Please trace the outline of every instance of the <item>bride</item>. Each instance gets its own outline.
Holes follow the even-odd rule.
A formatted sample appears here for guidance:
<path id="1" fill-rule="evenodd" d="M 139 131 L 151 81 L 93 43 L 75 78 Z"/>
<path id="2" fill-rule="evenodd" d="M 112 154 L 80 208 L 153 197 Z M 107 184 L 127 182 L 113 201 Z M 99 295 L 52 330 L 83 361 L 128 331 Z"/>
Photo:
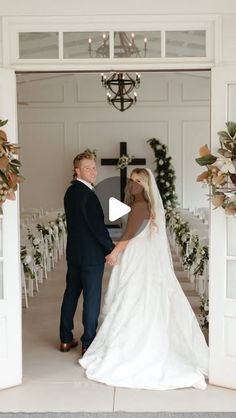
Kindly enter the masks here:
<path id="1" fill-rule="evenodd" d="M 82 367 L 86 369 L 86 375 L 90 379 L 119 387 L 163 390 L 190 387 L 205 389 L 206 385 L 204 375 L 208 376 L 208 348 L 194 313 L 174 273 L 166 232 L 164 210 L 160 195 L 152 171 L 145 168 L 139 168 L 132 171 L 128 187 L 129 194 L 127 203 L 132 207 L 129 215 L 125 232 L 121 239 L 106 260 L 109 264 L 114 265 L 109 284 L 102 313 L 103 322 L 94 340 L 84 355 L 79 361 Z"/>

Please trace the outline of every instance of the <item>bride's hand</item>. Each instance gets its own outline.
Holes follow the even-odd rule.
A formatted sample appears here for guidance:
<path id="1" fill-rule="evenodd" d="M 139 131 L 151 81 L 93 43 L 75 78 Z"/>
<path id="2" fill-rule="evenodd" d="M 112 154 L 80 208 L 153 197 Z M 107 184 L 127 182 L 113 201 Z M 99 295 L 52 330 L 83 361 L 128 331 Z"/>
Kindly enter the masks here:
<path id="1" fill-rule="evenodd" d="M 113 252 L 112 252 L 104 258 L 106 258 L 107 265 L 108 264 L 112 266 L 116 265 L 117 263 L 117 255 Z"/>

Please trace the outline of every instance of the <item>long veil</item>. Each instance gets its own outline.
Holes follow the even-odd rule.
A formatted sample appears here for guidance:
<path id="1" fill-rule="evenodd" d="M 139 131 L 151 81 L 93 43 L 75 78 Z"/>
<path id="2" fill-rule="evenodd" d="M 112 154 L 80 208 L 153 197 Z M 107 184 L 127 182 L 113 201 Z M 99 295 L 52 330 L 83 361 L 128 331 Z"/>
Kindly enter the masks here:
<path id="1" fill-rule="evenodd" d="M 154 176 L 152 172 L 149 168 L 146 168 L 149 174 L 150 182 L 150 190 L 153 200 L 154 205 L 155 221 L 157 228 L 156 233 L 156 237 L 161 244 L 161 251 L 162 261 L 169 262 L 171 267 L 173 268 L 173 264 L 166 229 L 165 211 L 163 205 L 161 196 Z"/>

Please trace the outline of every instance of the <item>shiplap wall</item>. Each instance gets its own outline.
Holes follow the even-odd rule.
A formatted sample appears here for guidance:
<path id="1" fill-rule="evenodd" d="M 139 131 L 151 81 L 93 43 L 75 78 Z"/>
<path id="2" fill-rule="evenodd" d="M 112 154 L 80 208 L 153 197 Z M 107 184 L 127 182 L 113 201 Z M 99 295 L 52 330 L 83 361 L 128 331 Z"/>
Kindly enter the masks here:
<path id="1" fill-rule="evenodd" d="M 71 179 L 73 156 L 88 147 L 97 150 L 98 162 L 98 182 L 110 176 L 118 176 L 116 167 L 100 167 L 100 158 L 118 157 L 119 151 L 119 141 L 126 141 L 128 145 L 128 152 L 136 157 L 145 157 L 150 168 L 155 169 L 153 152 L 146 142 L 149 138 L 156 137 L 168 146 L 177 176 L 177 191 L 180 204 L 191 209 L 207 205 L 206 192 L 194 180 L 201 170 L 194 161 L 202 144 L 209 143 L 210 133 L 209 119 L 210 115 L 210 75 L 204 72 L 176 73 L 141 73 L 141 85 L 138 91 L 138 104 L 123 113 L 106 104 L 106 92 L 100 82 L 100 74 L 77 74 L 61 76 L 51 74 L 45 75 L 19 75 L 17 84 L 19 105 L 18 111 L 19 123 L 19 141 L 22 147 L 21 159 L 26 180 L 21 187 L 21 206 L 25 208 L 30 207 L 42 207 L 46 209 L 61 207 L 64 192 Z"/>

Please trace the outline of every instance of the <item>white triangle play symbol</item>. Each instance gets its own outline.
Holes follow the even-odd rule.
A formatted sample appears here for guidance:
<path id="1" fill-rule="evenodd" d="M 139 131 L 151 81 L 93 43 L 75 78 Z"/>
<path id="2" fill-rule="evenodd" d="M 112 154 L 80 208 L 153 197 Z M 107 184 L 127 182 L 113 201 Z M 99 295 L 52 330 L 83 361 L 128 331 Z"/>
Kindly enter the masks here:
<path id="1" fill-rule="evenodd" d="M 125 215 L 131 211 L 131 208 L 127 205 L 121 202 L 115 198 L 114 197 L 110 197 L 112 198 L 109 198 L 109 220 L 112 222 L 120 218 Z"/>

